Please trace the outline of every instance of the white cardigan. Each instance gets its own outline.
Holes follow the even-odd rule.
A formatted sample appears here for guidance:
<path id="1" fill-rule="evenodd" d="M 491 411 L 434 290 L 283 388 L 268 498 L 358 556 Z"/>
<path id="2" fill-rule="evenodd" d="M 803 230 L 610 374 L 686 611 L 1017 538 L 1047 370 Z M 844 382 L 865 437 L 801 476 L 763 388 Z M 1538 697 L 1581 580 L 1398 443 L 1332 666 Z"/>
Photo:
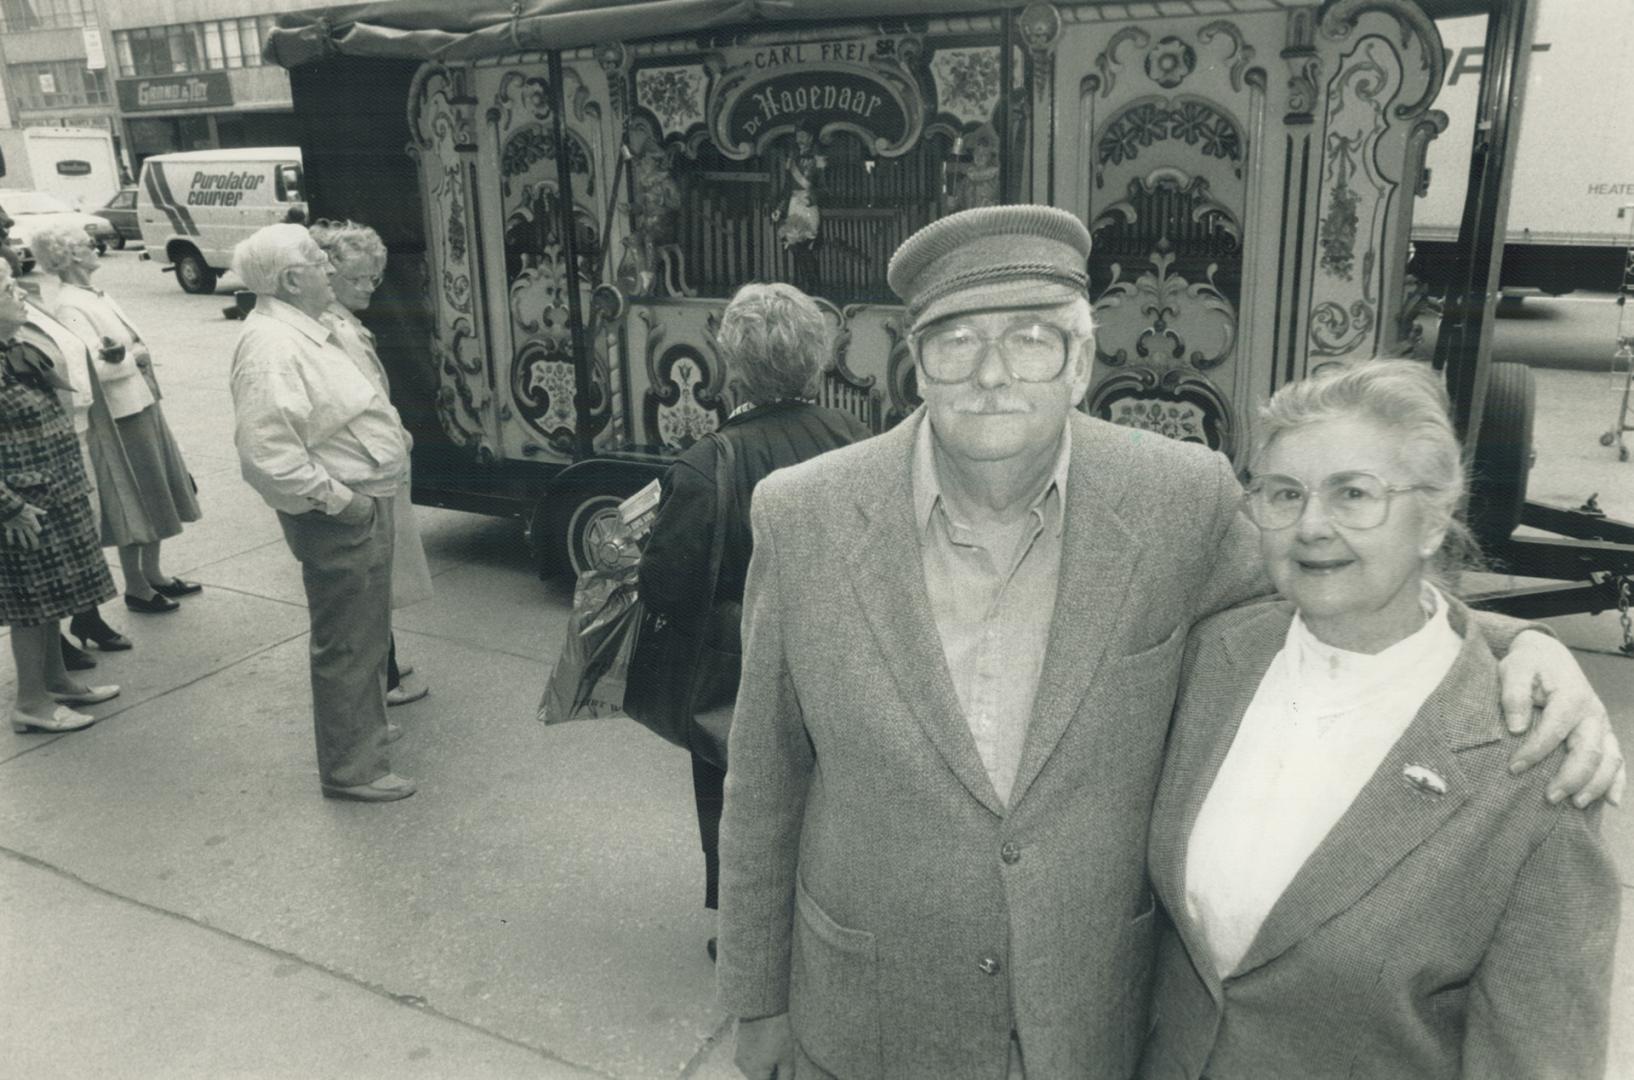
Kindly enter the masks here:
<path id="1" fill-rule="evenodd" d="M 139 333 L 119 306 L 109 297 L 99 291 L 64 283 L 59 291 L 53 315 L 85 341 L 91 352 L 92 369 L 100 384 L 111 413 L 116 418 L 134 415 L 155 403 L 155 398 L 147 380 L 142 378 L 137 362 L 138 353 L 147 353 Z M 125 346 L 126 354 L 118 363 L 107 363 L 101 359 L 101 341 L 105 337 Z"/>

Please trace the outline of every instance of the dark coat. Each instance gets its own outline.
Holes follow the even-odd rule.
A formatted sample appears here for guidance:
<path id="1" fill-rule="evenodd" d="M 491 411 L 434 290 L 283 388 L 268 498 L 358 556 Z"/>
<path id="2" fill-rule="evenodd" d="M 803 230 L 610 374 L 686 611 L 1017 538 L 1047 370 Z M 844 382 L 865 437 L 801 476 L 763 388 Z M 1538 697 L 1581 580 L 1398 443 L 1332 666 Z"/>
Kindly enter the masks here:
<path id="1" fill-rule="evenodd" d="M 733 445 L 735 455 L 734 490 L 737 498 L 729 521 L 716 596 L 717 602 L 741 602 L 752 546 L 748 515 L 754 489 L 769 473 L 871 436 L 867 427 L 848 413 L 799 401 L 784 401 L 757 407 L 730 419 L 719 430 Z M 644 603 L 653 611 L 669 614 L 695 614 L 701 609 L 716 516 L 716 445 L 712 439 L 699 440 L 677 460 L 663 480 L 663 502 L 640 564 L 639 591 Z"/>
<path id="2" fill-rule="evenodd" d="M 1459 658 L 1348 809 L 1275 903 L 1235 974 L 1219 979 L 1184 899 L 1185 854 L 1193 826 L 1255 692 L 1286 638 L 1292 607 L 1277 602 L 1228 611 L 1196 628 L 1187 649 L 1173 733 L 1153 817 L 1149 851 L 1153 885 L 1173 919 L 1161 933 L 1152 1030 L 1140 1076 L 1145 1080 L 1379 1078 L 1560 1078 L 1604 1076 L 1613 944 L 1618 923 L 1619 882 L 1595 831 L 1596 815 L 1543 799 L 1562 751 L 1519 777 L 1509 775 L 1495 658 L 1461 604 L 1451 614 L 1466 639 Z M 1446 780 L 1445 793 L 1425 793 L 1404 780 L 1405 767 L 1427 767 Z"/>

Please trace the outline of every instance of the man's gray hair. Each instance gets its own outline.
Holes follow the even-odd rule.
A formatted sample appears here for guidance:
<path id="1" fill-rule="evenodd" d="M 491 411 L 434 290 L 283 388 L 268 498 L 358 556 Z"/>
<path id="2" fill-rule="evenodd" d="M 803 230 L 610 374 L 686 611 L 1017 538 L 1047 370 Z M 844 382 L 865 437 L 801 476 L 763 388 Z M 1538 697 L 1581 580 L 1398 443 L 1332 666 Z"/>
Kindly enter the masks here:
<path id="1" fill-rule="evenodd" d="M 279 293 L 279 276 L 285 270 L 311 261 L 309 253 L 314 245 L 307 228 L 301 225 L 282 223 L 264 226 L 235 247 L 231 263 L 233 272 L 240 278 L 248 289 L 258 294 L 271 296 Z"/>
<path id="2" fill-rule="evenodd" d="M 383 269 L 387 260 L 387 249 L 381 237 L 373 228 L 356 222 L 322 219 L 309 226 L 310 233 L 321 249 L 337 262 L 346 258 L 359 258 L 368 260 L 377 270 Z"/>
<path id="3" fill-rule="evenodd" d="M 80 240 L 94 245 L 82 227 L 67 222 L 55 222 L 47 225 L 33 233 L 30 244 L 39 267 L 47 273 L 59 274 L 73 265 L 73 257 L 69 247 Z"/>
<path id="4" fill-rule="evenodd" d="M 743 285 L 724 311 L 717 340 L 723 361 L 737 383 L 742 400 L 761 405 L 788 398 L 809 398 L 815 394 L 817 376 L 832 350 L 833 332 L 821 310 L 808 295 L 786 283 Z"/>

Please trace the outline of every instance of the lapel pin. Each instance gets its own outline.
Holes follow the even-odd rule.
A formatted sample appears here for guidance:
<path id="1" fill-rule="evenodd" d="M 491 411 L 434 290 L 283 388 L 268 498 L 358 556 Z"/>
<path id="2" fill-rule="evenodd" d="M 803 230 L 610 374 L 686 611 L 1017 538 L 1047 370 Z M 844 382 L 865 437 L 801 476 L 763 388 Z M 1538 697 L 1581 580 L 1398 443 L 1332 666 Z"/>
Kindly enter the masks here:
<path id="1" fill-rule="evenodd" d="M 1432 770 L 1420 765 L 1406 765 L 1403 770 L 1403 775 L 1409 784 L 1421 791 L 1434 796 L 1442 796 L 1448 792 L 1448 784 L 1444 778 Z"/>

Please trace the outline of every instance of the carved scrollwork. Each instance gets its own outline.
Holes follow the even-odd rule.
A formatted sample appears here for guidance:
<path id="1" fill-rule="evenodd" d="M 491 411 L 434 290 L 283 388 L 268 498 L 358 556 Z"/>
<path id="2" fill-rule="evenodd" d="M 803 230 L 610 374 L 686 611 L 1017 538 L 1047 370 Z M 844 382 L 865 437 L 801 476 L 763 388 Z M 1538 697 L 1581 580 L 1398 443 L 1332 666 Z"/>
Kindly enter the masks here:
<path id="1" fill-rule="evenodd" d="M 1364 300 L 1355 300 L 1347 311 L 1341 304 L 1330 301 L 1321 303 L 1314 308 L 1311 315 L 1310 335 L 1312 355 L 1342 355 L 1354 351 L 1373 330 L 1377 311 Z"/>
<path id="2" fill-rule="evenodd" d="M 1385 0 L 1338 0 L 1322 14 L 1321 33 L 1329 40 L 1342 41 L 1354 32 L 1361 18 L 1369 13 L 1379 13 L 1391 18 L 1400 30 L 1400 42 L 1403 49 L 1415 39 L 1418 43 L 1419 69 L 1425 73 L 1425 87 L 1417 99 L 1394 106 L 1391 114 L 1397 119 L 1412 119 L 1424 113 L 1441 88 L 1444 72 L 1445 58 L 1440 37 L 1433 23 L 1417 5 L 1392 3 Z"/>
<path id="3" fill-rule="evenodd" d="M 1087 411 L 1111 422 L 1185 442 L 1194 442 L 1231 456 L 1235 451 L 1232 412 L 1224 394 L 1206 376 L 1183 368 L 1158 369 L 1146 366 L 1132 366 L 1115 372 L 1100 383 L 1090 395 Z"/>
<path id="4" fill-rule="evenodd" d="M 1198 32 L 1198 41 L 1204 44 L 1210 44 L 1218 37 L 1225 37 L 1231 45 L 1231 50 L 1226 57 L 1231 63 L 1229 78 L 1233 91 L 1243 90 L 1245 73 L 1255 57 L 1255 49 L 1248 44 L 1235 24 L 1225 20 L 1218 20 L 1202 27 Z"/>
<path id="5" fill-rule="evenodd" d="M 708 354 L 691 341 L 666 345 L 665 327 L 650 308 L 636 312 L 646 330 L 645 363 L 648 381 L 642 409 L 645 435 L 652 444 L 680 451 L 719 428 L 729 414 L 725 401 L 725 373 L 712 339 L 718 316 L 711 316 L 705 337 Z"/>
<path id="6" fill-rule="evenodd" d="M 885 420 L 886 426 L 894 426 L 918 408 L 922 401 L 917 386 L 917 374 L 908 340 L 907 328 L 902 315 L 888 319 L 884 326 L 890 345 L 887 367 L 886 388 L 890 403 Z"/>
<path id="7" fill-rule="evenodd" d="M 1151 35 L 1138 26 L 1127 26 L 1115 33 L 1108 42 L 1107 47 L 1095 57 L 1095 71 L 1085 77 L 1082 84 L 1083 88 L 1105 97 L 1110 95 L 1116 82 L 1117 72 L 1121 70 L 1124 62 L 1119 56 L 1119 51 L 1124 45 L 1131 44 L 1138 49 L 1146 49 L 1151 43 Z"/>
<path id="8" fill-rule="evenodd" d="M 1234 307 L 1215 282 L 1218 264 L 1208 264 L 1205 281 L 1192 282 L 1170 270 L 1176 253 L 1161 247 L 1150 256 L 1151 269 L 1132 280 L 1123 279 L 1121 266 L 1113 264 L 1113 281 L 1094 303 L 1097 325 L 1096 360 L 1105 366 L 1122 367 L 1132 359 L 1186 364 L 1200 371 L 1217 367 L 1229 357 L 1235 345 L 1237 320 Z"/>
<path id="9" fill-rule="evenodd" d="M 1313 123 L 1319 99 L 1322 76 L 1322 64 L 1315 46 L 1315 29 L 1311 9 L 1298 8 L 1289 12 L 1286 45 L 1280 54 L 1288 69 L 1288 110 L 1283 121 L 1289 125 L 1308 125 Z"/>

